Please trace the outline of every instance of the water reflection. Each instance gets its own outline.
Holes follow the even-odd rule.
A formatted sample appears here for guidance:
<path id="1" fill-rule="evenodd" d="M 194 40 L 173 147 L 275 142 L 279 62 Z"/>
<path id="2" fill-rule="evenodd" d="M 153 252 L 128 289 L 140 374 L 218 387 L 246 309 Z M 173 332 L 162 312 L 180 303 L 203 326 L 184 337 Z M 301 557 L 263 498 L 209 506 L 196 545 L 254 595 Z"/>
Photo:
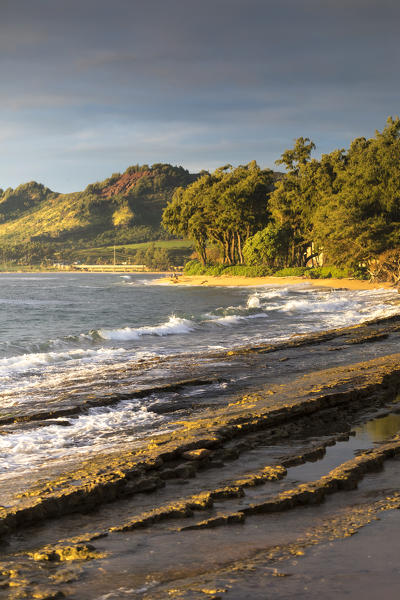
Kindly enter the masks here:
<path id="1" fill-rule="evenodd" d="M 331 470 L 350 460 L 361 451 L 369 449 L 373 443 L 384 442 L 400 432 L 400 414 L 391 413 L 383 417 L 376 418 L 355 428 L 355 436 L 351 436 L 348 440 L 336 442 L 334 446 L 327 447 L 325 455 L 319 460 L 315 462 L 308 462 L 302 465 L 289 468 L 287 477 L 296 483 L 301 482 L 313 481 L 325 475 Z"/>
<path id="2" fill-rule="evenodd" d="M 383 441 L 399 433 L 400 429 L 400 414 L 392 413 L 384 417 L 375 419 L 366 423 L 361 426 L 356 428 L 356 436 L 368 437 L 373 442 L 378 442 Z"/>

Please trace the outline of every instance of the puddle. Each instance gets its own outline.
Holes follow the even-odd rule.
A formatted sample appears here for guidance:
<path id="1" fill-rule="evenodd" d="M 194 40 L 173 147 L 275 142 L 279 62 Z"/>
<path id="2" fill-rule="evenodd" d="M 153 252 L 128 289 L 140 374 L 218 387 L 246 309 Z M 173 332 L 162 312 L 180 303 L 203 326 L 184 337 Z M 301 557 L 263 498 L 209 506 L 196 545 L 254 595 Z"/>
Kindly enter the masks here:
<path id="1" fill-rule="evenodd" d="M 330 471 L 345 462 L 355 457 L 358 451 L 369 449 L 375 443 L 380 443 L 389 439 L 400 431 L 400 414 L 392 413 L 383 417 L 377 418 L 355 428 L 355 436 L 352 436 L 346 441 L 337 442 L 334 446 L 327 447 L 325 456 L 321 459 L 288 469 L 287 478 L 293 482 L 306 482 L 316 480 L 325 475 Z"/>
<path id="2" fill-rule="evenodd" d="M 400 414 L 392 413 L 384 417 L 375 419 L 366 423 L 355 430 L 356 434 L 366 437 L 373 442 L 380 442 L 389 439 L 400 431 Z"/>

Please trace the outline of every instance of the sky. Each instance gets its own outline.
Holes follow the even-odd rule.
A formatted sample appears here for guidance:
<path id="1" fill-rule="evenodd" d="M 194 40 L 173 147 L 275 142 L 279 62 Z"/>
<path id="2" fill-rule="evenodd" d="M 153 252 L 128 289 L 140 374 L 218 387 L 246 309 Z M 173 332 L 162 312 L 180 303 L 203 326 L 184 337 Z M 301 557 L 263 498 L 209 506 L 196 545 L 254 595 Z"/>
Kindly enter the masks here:
<path id="1" fill-rule="evenodd" d="M 166 162 L 183 166 L 191 171 L 210 170 L 227 163 L 244 164 L 254 159 L 262 166 L 274 168 L 274 160 L 300 136 L 311 138 L 317 146 L 316 155 L 347 146 L 354 137 L 371 135 L 384 127 L 387 117 L 400 114 L 400 79 L 397 72 L 400 61 L 400 2 L 393 0 L 0 0 L 0 187 L 4 189 L 34 179 L 59 192 L 74 192 L 135 164 Z"/>

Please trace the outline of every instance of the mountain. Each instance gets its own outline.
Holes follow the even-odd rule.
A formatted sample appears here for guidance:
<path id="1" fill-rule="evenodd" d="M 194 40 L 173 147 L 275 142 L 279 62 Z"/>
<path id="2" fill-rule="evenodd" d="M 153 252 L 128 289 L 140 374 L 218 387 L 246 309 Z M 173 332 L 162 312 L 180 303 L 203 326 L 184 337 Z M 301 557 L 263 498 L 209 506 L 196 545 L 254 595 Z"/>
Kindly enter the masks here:
<path id="1" fill-rule="evenodd" d="M 36 182 L 30 182 L 19 186 L 15 189 L 0 190 L 0 247 L 7 248 L 9 253 L 12 246 L 18 254 L 18 247 L 23 247 L 30 243 L 36 243 L 75 247 L 94 245 L 118 244 L 140 242 L 157 239 L 166 235 L 160 228 L 160 224 L 162 211 L 178 186 L 185 187 L 194 181 L 199 175 L 189 173 L 186 169 L 166 164 L 153 164 L 155 165 L 131 166 L 122 174 L 116 173 L 104 181 L 88 185 L 84 191 L 66 194 L 59 194 Z"/>

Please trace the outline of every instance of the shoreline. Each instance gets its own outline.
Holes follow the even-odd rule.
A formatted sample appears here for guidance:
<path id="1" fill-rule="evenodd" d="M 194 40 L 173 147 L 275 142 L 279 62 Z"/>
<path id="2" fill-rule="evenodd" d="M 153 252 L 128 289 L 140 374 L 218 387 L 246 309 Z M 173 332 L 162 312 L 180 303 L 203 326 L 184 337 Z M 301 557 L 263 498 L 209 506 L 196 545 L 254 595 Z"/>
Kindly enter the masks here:
<path id="1" fill-rule="evenodd" d="M 171 271 L 124 271 L 120 270 L 110 271 L 92 271 L 69 269 L 71 270 L 63 269 L 56 269 L 52 270 L 24 270 L 4 271 L 0 271 L 0 275 L 21 274 L 88 274 L 107 274 L 122 275 L 120 274 L 129 275 L 168 275 Z"/>
<path id="2" fill-rule="evenodd" d="M 213 287 L 211 286 L 251 287 L 277 285 L 275 286 L 307 284 L 314 287 L 327 287 L 335 289 L 362 290 L 387 289 L 396 290 L 395 286 L 389 282 L 378 282 L 374 283 L 370 281 L 345 278 L 341 279 L 328 278 L 326 279 L 310 279 L 296 276 L 286 277 L 275 277 L 271 276 L 265 277 L 222 276 L 195 276 L 183 275 L 175 282 L 169 277 L 165 277 L 155 280 L 152 284 L 167 285 L 177 285 L 198 286 Z"/>
<path id="3" fill-rule="evenodd" d="M 232 589 L 235 598 L 250 596 L 255 589 L 266 589 L 265 573 L 274 575 L 274 598 L 297 597 L 298 579 L 277 575 L 294 572 L 293 557 L 309 578 L 322 576 L 319 563 L 315 571 L 307 565 L 314 552 L 340 553 L 358 530 L 368 536 L 368 524 L 376 522 L 366 549 L 386 547 L 385 529 L 379 529 L 383 515 L 399 515 L 400 494 L 392 482 L 397 482 L 400 450 L 398 399 L 400 388 L 400 355 L 398 349 L 400 316 L 295 337 L 275 346 L 267 343 L 217 351 L 210 362 L 196 355 L 161 381 L 157 362 L 152 371 L 142 362 L 143 380 L 124 363 L 119 376 L 115 373 L 105 394 L 96 384 L 74 398 L 61 395 L 57 403 L 11 409 L 14 415 L 3 415 L 3 431 L 33 429 L 57 423 L 65 427 L 71 418 L 87 414 L 88 408 L 110 410 L 129 397 L 150 399 L 145 410 L 164 420 L 156 430 L 148 428 L 137 439 L 77 455 L 75 460 L 50 464 L 31 476 L 3 477 L 4 505 L 0 512 L 0 536 L 4 542 L 2 585 L 17 589 L 21 598 L 45 597 L 98 598 L 115 593 L 115 580 L 121 590 L 143 590 L 154 578 L 155 583 L 142 600 L 187 599 L 216 599 L 215 590 Z M 359 443 L 357 427 L 370 432 L 367 443 Z M 192 395 L 201 387 L 204 397 Z M 248 583 L 247 568 L 253 579 Z M 133 574 L 132 564 L 140 566 Z"/>
<path id="4" fill-rule="evenodd" d="M 326 287 L 334 289 L 361 290 L 389 289 L 400 292 L 391 282 L 372 282 L 368 280 L 360 280 L 348 278 L 340 278 L 312 279 L 299 276 L 277 277 L 273 276 L 259 277 L 230 276 L 192 275 L 179 275 L 178 280 L 174 280 L 169 276 L 171 271 L 145 271 L 141 272 L 137 271 L 91 271 L 59 269 L 50 270 L 24 270 L 20 270 L 4 271 L 0 271 L 0 275 L 35 274 L 82 274 L 147 275 L 158 275 L 161 277 L 152 281 L 152 285 L 174 285 L 216 287 L 247 287 L 270 286 L 299 285 L 309 284 L 312 287 Z"/>

